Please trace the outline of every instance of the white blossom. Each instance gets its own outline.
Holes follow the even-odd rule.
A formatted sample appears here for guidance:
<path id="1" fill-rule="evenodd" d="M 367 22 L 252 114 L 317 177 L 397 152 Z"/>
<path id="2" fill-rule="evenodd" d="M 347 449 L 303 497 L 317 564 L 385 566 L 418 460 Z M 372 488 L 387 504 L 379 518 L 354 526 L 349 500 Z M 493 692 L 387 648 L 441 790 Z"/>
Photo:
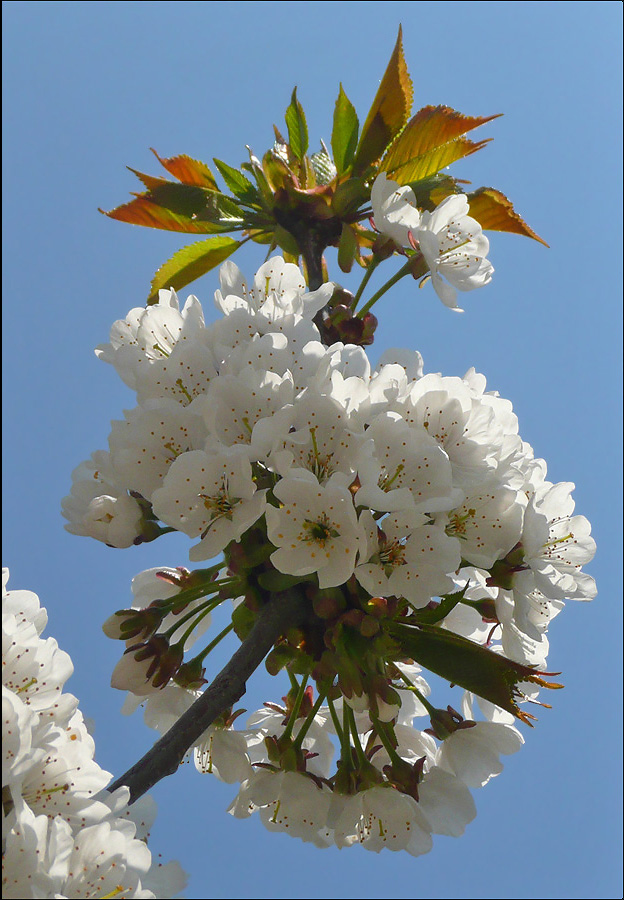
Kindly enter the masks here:
<path id="1" fill-rule="evenodd" d="M 364 536 L 358 521 L 350 492 L 334 474 L 325 484 L 320 484 L 312 473 L 301 471 L 297 477 L 283 478 L 273 491 L 283 505 L 280 509 L 270 506 L 266 507 L 267 526 L 269 539 L 278 548 L 270 557 L 278 571 L 294 575 L 318 574 L 319 584 L 322 588 L 343 584 L 354 571 L 357 552 Z"/>
<path id="2" fill-rule="evenodd" d="M 110 455 L 103 451 L 96 451 L 89 460 L 82 463 L 72 474 L 72 493 L 65 497 L 62 504 L 63 514 L 68 521 L 65 527 L 69 533 L 91 537 L 117 548 L 127 548 L 142 536 L 143 511 L 135 499 L 129 496 L 125 488 L 119 484 L 111 470 Z"/>
<path id="3" fill-rule="evenodd" d="M 387 178 L 385 172 L 381 172 L 377 177 L 371 189 L 371 204 L 373 208 L 374 223 L 377 230 L 391 238 L 398 247 L 410 247 L 409 235 L 417 233 L 421 223 L 421 215 L 417 209 L 415 197 L 411 188 L 407 186 L 402 186 Z"/>
<path id="4" fill-rule="evenodd" d="M 481 225 L 473 218 L 468 215 L 469 206 L 466 194 L 457 194 L 445 198 L 433 212 L 424 211 L 414 238 L 430 269 L 432 284 L 443 303 L 453 309 L 458 309 L 456 301 L 457 295 L 456 290 L 467 291 L 483 286 L 491 281 L 494 268 L 486 258 L 489 248 L 489 242 L 482 231 Z"/>
<path id="5" fill-rule="evenodd" d="M 193 560 L 209 559 L 215 556 L 232 540 L 236 539 L 259 518 L 265 507 L 265 490 L 257 491 L 252 478 L 251 468 L 245 451 L 239 447 L 229 448 L 225 446 L 209 455 L 200 450 L 184 453 L 172 464 L 161 488 L 153 493 L 154 512 L 165 522 L 192 537 L 201 536 L 201 541 L 191 551 L 190 555 Z"/>
<path id="6" fill-rule="evenodd" d="M 130 797 L 127 787 L 110 794 L 104 790 L 112 777 L 93 760 L 95 747 L 73 697 L 63 694 L 62 687 L 73 669 L 70 658 L 58 648 L 54 639 L 39 637 L 47 617 L 36 596 L 24 591 L 7 591 L 8 570 L 3 570 L 3 879 L 4 898 L 69 898 L 114 895 L 137 898 L 172 897 L 183 888 L 185 879 L 178 865 L 169 866 L 167 878 L 151 877 L 152 856 L 143 840 L 135 839 L 136 825 L 122 812 Z M 142 884 L 141 878 L 157 887 L 162 883 L 167 893 L 155 893 Z"/>

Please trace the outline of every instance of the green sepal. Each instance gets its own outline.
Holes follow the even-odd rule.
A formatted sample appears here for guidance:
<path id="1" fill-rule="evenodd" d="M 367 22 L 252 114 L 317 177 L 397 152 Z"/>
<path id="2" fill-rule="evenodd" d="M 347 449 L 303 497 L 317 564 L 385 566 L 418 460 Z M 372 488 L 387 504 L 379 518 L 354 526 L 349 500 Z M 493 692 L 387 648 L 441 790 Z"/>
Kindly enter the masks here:
<path id="1" fill-rule="evenodd" d="M 358 253 L 358 244 L 353 228 L 346 223 L 343 223 L 341 236 L 338 247 L 338 263 L 341 270 L 346 273 L 350 272 L 355 258 Z"/>
<path id="2" fill-rule="evenodd" d="M 275 569 L 271 569 L 257 576 L 257 582 L 263 589 L 272 592 L 280 592 L 286 590 L 302 581 L 302 577 L 284 574 Z"/>
<path id="3" fill-rule="evenodd" d="M 241 641 L 245 640 L 251 632 L 256 621 L 257 615 L 248 608 L 245 603 L 241 603 L 233 610 L 231 619 L 235 633 Z"/>
<path id="4" fill-rule="evenodd" d="M 286 643 L 280 643 L 270 651 L 265 660 L 265 666 L 270 675 L 277 675 L 279 671 L 291 662 L 295 652 L 291 646 Z"/>

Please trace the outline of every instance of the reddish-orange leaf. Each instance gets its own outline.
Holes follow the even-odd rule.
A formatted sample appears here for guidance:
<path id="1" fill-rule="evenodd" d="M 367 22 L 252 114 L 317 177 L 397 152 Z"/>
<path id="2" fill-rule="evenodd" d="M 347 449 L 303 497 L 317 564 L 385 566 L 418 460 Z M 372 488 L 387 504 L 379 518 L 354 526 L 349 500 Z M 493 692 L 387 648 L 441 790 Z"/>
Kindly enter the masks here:
<path id="1" fill-rule="evenodd" d="M 372 163 L 380 158 L 389 144 L 405 125 L 411 109 L 413 92 L 412 84 L 405 61 L 402 44 L 402 30 L 399 26 L 397 42 L 362 130 L 353 166 L 354 174 L 360 174 Z"/>
<path id="2" fill-rule="evenodd" d="M 447 106 L 427 106 L 417 112 L 390 148 L 381 165 L 381 169 L 391 174 L 397 169 L 434 150 L 454 141 L 462 135 L 500 116 L 500 114 L 484 117 L 473 117 L 467 116 Z"/>
<path id="3" fill-rule="evenodd" d="M 485 139 L 476 143 L 467 138 L 462 136 L 446 143 L 432 148 L 399 167 L 390 173 L 391 178 L 402 185 L 423 180 L 437 173 L 454 162 L 476 152 L 484 147 L 492 139 Z"/>
<path id="4" fill-rule="evenodd" d="M 470 215 L 478 221 L 484 230 L 503 231 L 527 236 L 543 244 L 547 247 L 550 246 L 527 225 L 519 214 L 514 210 L 512 202 L 502 193 L 496 189 L 483 187 L 468 195 Z"/>
<path id="5" fill-rule="evenodd" d="M 203 234 L 210 234 L 224 230 L 209 222 L 192 219 L 188 216 L 173 212 L 153 202 L 145 195 L 139 195 L 133 200 L 110 211 L 98 210 L 105 215 L 113 219 L 131 224 L 184 233 Z"/>
<path id="6" fill-rule="evenodd" d="M 196 160 L 185 154 L 169 158 L 161 158 L 153 148 L 150 148 L 156 157 L 166 170 L 181 182 L 188 185 L 204 187 L 214 190 L 218 189 L 215 179 L 209 167 L 203 162 Z"/>
<path id="7" fill-rule="evenodd" d="M 127 165 L 127 169 L 137 176 L 137 177 L 149 191 L 152 191 L 164 184 L 172 184 L 164 177 L 148 175 L 132 168 Z"/>

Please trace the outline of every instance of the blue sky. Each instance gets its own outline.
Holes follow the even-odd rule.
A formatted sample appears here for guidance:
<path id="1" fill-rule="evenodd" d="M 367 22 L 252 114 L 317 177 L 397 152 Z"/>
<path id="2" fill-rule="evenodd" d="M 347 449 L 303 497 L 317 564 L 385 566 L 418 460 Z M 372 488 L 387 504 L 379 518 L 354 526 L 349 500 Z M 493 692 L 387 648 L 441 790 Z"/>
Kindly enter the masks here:
<path id="1" fill-rule="evenodd" d="M 110 421 L 135 402 L 116 375 L 93 356 L 94 345 L 107 340 L 111 322 L 144 301 L 152 273 L 185 239 L 112 222 L 96 212 L 123 203 L 137 184 L 124 165 L 159 174 L 149 146 L 168 157 L 182 151 L 209 162 L 215 156 L 238 165 L 249 143 L 259 155 L 271 144 L 295 83 L 308 116 L 311 140 L 328 139 L 339 81 L 364 117 L 403 22 L 406 58 L 414 83 L 415 107 L 444 103 L 471 115 L 506 114 L 482 130 L 496 140 L 478 155 L 454 165 L 454 174 L 504 191 L 551 248 L 511 235 L 490 236 L 495 279 L 485 290 L 466 295 L 464 316 L 450 314 L 429 291 L 403 282 L 377 305 L 381 323 L 372 356 L 393 345 L 420 348 L 427 370 L 460 376 L 473 364 L 515 406 L 522 434 L 548 462 L 551 481 L 575 481 L 577 510 L 591 519 L 599 550 L 590 569 L 600 593 L 592 604 L 570 604 L 552 626 L 550 664 L 566 684 L 501 775 L 476 795 L 478 817 L 459 841 L 440 837 L 426 858 L 348 850 L 323 851 L 224 814 L 234 790 L 187 767 L 153 791 L 161 811 L 152 846 L 191 872 L 187 897 L 276 897 L 619 898 L 619 764 L 621 749 L 621 408 L 620 404 L 621 248 L 620 112 L 621 4 L 613 2 L 224 3 L 162 2 L 4 2 L 4 495 L 5 537 L 3 563 L 11 568 L 11 587 L 37 590 L 50 613 L 49 631 L 72 656 L 77 670 L 69 686 L 95 723 L 99 763 L 118 775 L 151 745 L 153 736 L 139 718 L 120 717 L 121 696 L 107 687 L 119 648 L 101 634 L 100 625 L 112 610 L 127 605 L 131 575 L 149 566 L 185 564 L 188 542 L 176 535 L 125 552 L 66 534 L 59 510 L 75 465 L 106 444 Z M 244 705 L 250 710 L 282 694 L 282 686 L 259 674 Z M 217 281 L 214 272 L 192 286 L 209 311 Z M 246 247 L 236 262 L 251 274 L 263 261 L 261 247 Z"/>

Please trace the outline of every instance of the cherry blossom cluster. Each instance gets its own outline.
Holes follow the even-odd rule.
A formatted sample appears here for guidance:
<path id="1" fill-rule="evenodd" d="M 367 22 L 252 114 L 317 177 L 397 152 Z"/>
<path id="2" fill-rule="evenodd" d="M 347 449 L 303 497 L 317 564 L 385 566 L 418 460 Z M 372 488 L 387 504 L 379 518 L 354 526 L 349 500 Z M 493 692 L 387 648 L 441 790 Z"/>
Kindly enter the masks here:
<path id="1" fill-rule="evenodd" d="M 513 719 L 531 720 L 525 706 L 545 686 L 548 625 L 568 599 L 588 600 L 596 594 L 593 579 L 581 570 L 595 552 L 587 519 L 574 514 L 573 484 L 548 482 L 545 464 L 521 438 L 512 408 L 472 369 L 463 378 L 424 372 L 420 353 L 389 350 L 374 369 L 362 347 L 340 341 L 328 344 L 322 320 L 340 289 L 329 283 L 310 293 L 298 268 L 274 256 L 249 284 L 231 261 L 222 266 L 215 302 L 222 317 L 206 326 L 200 302 L 192 296 L 181 309 L 174 291 L 161 291 L 158 303 L 114 323 L 109 343 L 96 350 L 137 394 L 137 406 L 112 425 L 108 451 L 98 451 L 75 471 L 71 495 L 63 501 L 68 530 L 123 548 L 175 529 L 191 537 L 190 561 L 219 560 L 203 570 L 162 567 L 136 576 L 132 606 L 111 616 L 104 631 L 127 645 L 111 682 L 145 704 L 148 723 L 162 732 L 171 727 L 199 694 L 207 653 L 232 629 L 243 639 L 268 601 L 286 594 L 300 597 L 307 615 L 274 646 L 265 663 L 273 675 L 285 668 L 291 683 L 286 699 L 254 714 L 243 732 L 231 728 L 237 712 L 228 709 L 194 747 L 197 768 L 242 786 L 230 811 L 243 818 L 258 809 L 265 824 L 318 844 L 428 852 L 432 833 L 459 835 L 475 813 L 470 791 L 501 771 L 500 755 L 518 750 L 523 740 Z M 433 213 L 419 212 L 407 192 L 381 177 L 373 188 L 374 224 L 396 244 L 426 257 L 434 286 L 447 306 L 455 303 L 454 286 L 466 291 L 490 280 L 486 240 L 460 197 L 447 198 Z M 483 684 L 466 684 L 460 710 L 433 704 L 420 665 L 456 684 L 454 658 L 487 647 Z M 214 607 L 233 599 L 232 623 L 196 654 L 194 644 L 206 630 Z M 498 676 L 512 690 L 507 701 L 489 689 Z M 427 728 L 413 727 L 416 717 L 428 717 Z M 492 658 L 508 668 L 497 676 Z"/>
<path id="2" fill-rule="evenodd" d="M 467 691 L 462 700 L 463 716 L 452 709 L 434 711 L 427 699 L 431 691 L 418 666 L 396 662 L 392 681 L 398 697 L 390 720 L 388 708 L 380 716 L 340 698 L 323 705 L 321 694 L 314 703 L 313 689 L 302 684 L 279 704 L 269 702 L 250 716 L 245 730 L 232 727 L 240 712 L 228 712 L 202 735 L 191 751 L 195 766 L 201 774 L 212 774 L 225 783 L 239 782 L 239 792 L 227 811 L 241 819 L 258 812 L 268 830 L 281 831 L 322 848 L 361 845 L 369 851 L 404 850 L 416 857 L 430 851 L 433 833 L 459 837 L 477 812 L 469 789 L 479 788 L 502 771 L 501 755 L 514 754 L 525 741 L 508 713 L 482 702 L 483 719 L 475 722 L 474 699 Z M 128 714 L 143 704 L 146 724 L 164 735 L 200 694 L 170 683 L 161 691 L 144 696 L 129 695 L 123 710 Z"/>
<path id="3" fill-rule="evenodd" d="M 77 699 L 62 688 L 74 669 L 70 658 L 53 639 L 40 637 L 48 619 L 35 594 L 24 590 L 5 590 L 9 572 L 4 568 L 2 623 L 3 653 L 3 896 L 7 898 L 60 898 L 116 896 L 146 898 L 177 896 L 187 880 L 178 863 L 159 864 L 147 849 L 146 838 L 155 814 L 155 803 L 147 797 L 129 809 L 127 788 L 110 793 L 104 790 L 112 777 L 94 761 L 94 744 L 80 712 Z"/>

